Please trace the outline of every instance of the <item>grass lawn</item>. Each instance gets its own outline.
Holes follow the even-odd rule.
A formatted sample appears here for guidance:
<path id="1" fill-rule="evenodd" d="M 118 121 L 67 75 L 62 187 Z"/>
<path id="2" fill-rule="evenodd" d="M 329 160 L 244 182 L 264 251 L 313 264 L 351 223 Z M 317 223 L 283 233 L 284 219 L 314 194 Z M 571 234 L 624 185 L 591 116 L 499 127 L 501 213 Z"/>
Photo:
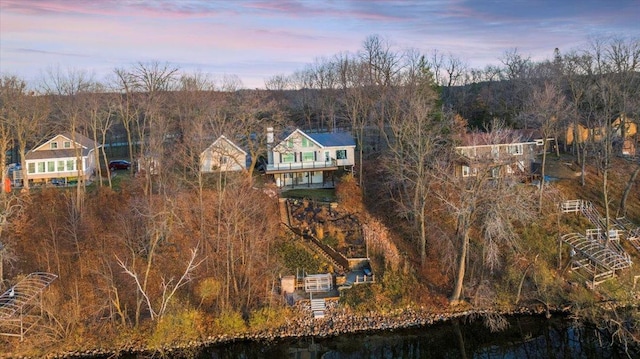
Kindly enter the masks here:
<path id="1" fill-rule="evenodd" d="M 334 189 L 308 189 L 293 189 L 282 191 L 281 196 L 287 198 L 305 198 L 315 200 L 328 202 L 332 202 L 336 201 L 336 194 Z"/>

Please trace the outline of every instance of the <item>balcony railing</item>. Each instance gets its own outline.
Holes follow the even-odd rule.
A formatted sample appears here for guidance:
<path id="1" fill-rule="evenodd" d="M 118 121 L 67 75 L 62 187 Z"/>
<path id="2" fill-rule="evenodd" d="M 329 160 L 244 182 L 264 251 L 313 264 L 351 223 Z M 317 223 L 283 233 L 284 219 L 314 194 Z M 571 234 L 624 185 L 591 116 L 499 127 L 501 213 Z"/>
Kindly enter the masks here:
<path id="1" fill-rule="evenodd" d="M 310 169 L 308 170 L 319 169 L 323 169 L 328 168 L 337 167 L 337 160 L 332 159 L 327 161 L 319 161 L 297 162 L 282 163 L 272 164 L 268 164 L 266 168 L 267 172 L 274 171 L 299 170 Z"/>

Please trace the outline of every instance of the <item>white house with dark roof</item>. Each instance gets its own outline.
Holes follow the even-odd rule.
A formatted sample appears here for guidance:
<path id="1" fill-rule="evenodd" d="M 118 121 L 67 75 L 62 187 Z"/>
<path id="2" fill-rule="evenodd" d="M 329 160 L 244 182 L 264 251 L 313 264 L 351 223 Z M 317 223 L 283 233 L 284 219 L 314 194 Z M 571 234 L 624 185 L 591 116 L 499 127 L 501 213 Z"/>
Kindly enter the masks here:
<path id="1" fill-rule="evenodd" d="M 25 156 L 26 175 L 28 180 L 35 182 L 50 182 L 54 179 L 66 182 L 80 180 L 88 180 L 94 175 L 97 164 L 97 160 L 96 151 L 102 146 L 89 138 L 77 133 L 63 133 L 55 136 L 43 144 L 29 151 Z"/>
<path id="2" fill-rule="evenodd" d="M 247 152 L 223 135 L 222 135 L 212 143 L 209 147 L 202 152 L 200 158 L 200 171 L 205 173 L 221 171 L 240 171 L 247 168 Z"/>
<path id="3" fill-rule="evenodd" d="M 355 163 L 354 159 L 355 151 L 355 141 L 351 134 L 346 132 L 316 133 L 306 133 L 299 129 L 294 130 L 278 143 L 274 143 L 273 129 L 268 128 L 268 141 L 269 147 L 268 162 L 265 173 L 274 176 L 277 187 L 293 186 L 309 186 L 313 185 L 334 186 L 334 173 L 339 169 L 351 169 Z"/>

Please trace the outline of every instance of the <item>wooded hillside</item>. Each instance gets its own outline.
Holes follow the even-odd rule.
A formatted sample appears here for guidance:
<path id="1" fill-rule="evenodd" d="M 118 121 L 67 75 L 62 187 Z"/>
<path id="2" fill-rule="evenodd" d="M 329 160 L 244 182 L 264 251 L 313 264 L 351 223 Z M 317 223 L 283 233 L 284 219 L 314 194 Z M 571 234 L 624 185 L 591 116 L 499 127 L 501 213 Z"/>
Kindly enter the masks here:
<path id="1" fill-rule="evenodd" d="M 448 306 L 510 308 L 526 305 L 548 308 L 570 305 L 583 309 L 603 298 L 638 305 L 637 264 L 592 291 L 570 267 L 570 249 L 559 245 L 560 235 L 587 228 L 584 218 L 558 214 L 559 203 L 570 198 L 591 201 L 608 223 L 623 216 L 640 227 L 639 133 L 631 133 L 629 124 L 640 125 L 640 39 L 615 38 L 595 41 L 584 48 L 564 54 L 556 49 L 551 60 L 535 62 L 514 50 L 504 53 L 503 66 L 472 70 L 456 57 L 396 50 L 383 39 L 371 35 L 357 53 L 340 54 L 317 62 L 294 74 L 269 78 L 266 90 L 242 90 L 234 80 L 216 84 L 202 74 L 186 74 L 169 64 L 143 63 L 115 70 L 112 82 L 104 84 L 78 71 L 52 71 L 41 84 L 30 84 L 6 74 L 0 82 L 0 163 L 4 181 L 9 163 L 20 162 L 31 148 L 64 131 L 81 133 L 102 146 L 94 181 L 58 189 L 27 182 L 0 197 L 0 294 L 31 272 L 44 271 L 59 275 L 43 296 L 43 320 L 37 334 L 24 339 L 0 338 L 1 349 L 38 356 L 49 351 L 144 343 L 151 347 L 180 340 L 267 327 L 284 323 L 288 309 L 276 290 L 280 275 L 292 274 L 285 258 L 297 255 L 288 232 L 282 229 L 273 180 L 254 169 L 267 152 L 266 128 L 319 130 L 348 129 L 357 141 L 356 167 L 336 189 L 340 204 L 369 225 L 378 226 L 399 253 L 392 266 L 382 250 L 371 255 L 378 282 L 349 292 L 341 303 L 355 310 L 387 310 L 413 304 L 443 311 Z M 478 164 L 477 175 L 464 177 L 455 174 L 462 157 L 456 148 L 467 133 L 483 132 L 497 144 L 513 129 L 535 130 L 544 141 L 544 155 L 537 159 L 542 170 L 501 177 L 491 176 L 495 163 Z M 235 174 L 199 172 L 199 155 L 221 134 L 238 142 L 253 159 L 250 168 Z M 151 158 L 155 169 L 109 172 L 107 162 L 125 158 L 136 164 L 140 158 Z M 580 125 L 590 134 L 569 144 L 567 133 L 574 135 Z M 635 263 L 640 262 L 640 253 L 625 245 Z M 621 155 L 624 146 L 632 146 L 636 154 Z"/>

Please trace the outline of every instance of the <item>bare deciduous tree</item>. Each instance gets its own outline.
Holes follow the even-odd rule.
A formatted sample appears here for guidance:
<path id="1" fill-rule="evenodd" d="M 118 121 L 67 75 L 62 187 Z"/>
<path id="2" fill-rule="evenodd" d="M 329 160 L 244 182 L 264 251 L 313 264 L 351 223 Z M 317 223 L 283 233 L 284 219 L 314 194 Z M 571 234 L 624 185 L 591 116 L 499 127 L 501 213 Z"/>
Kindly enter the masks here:
<path id="1" fill-rule="evenodd" d="M 29 190 L 28 171 L 25 158 L 27 152 L 27 148 L 42 141 L 46 134 L 43 124 L 50 114 L 49 99 L 43 96 L 27 91 L 27 86 L 24 81 L 16 77 L 5 77 L 2 81 L 2 89 L 4 101 L 3 109 L 3 115 L 10 125 L 13 138 L 16 142 L 21 163 L 23 183 L 24 190 Z"/>
<path id="2" fill-rule="evenodd" d="M 148 309 L 152 320 L 159 319 L 166 313 L 169 303 L 179 289 L 190 282 L 192 278 L 192 272 L 201 264 L 203 260 L 196 262 L 198 252 L 195 248 L 190 250 L 191 254 L 184 271 L 178 280 L 172 277 L 166 279 L 163 275 L 161 286 L 162 290 L 157 309 L 154 303 L 158 301 L 148 292 L 147 287 L 148 271 L 144 273 L 143 278 L 136 271 L 136 269 L 129 266 L 118 257 L 116 259 L 119 265 L 124 271 L 128 275 L 135 281 L 136 287 L 142 296 Z"/>
<path id="3" fill-rule="evenodd" d="M 75 205 L 80 218 L 83 212 L 84 196 L 86 187 L 85 178 L 85 173 L 87 169 L 83 167 L 82 155 L 82 147 L 77 144 L 81 142 L 76 137 L 77 134 L 86 135 L 84 124 L 84 108 L 81 100 L 82 96 L 87 95 L 91 88 L 93 81 L 90 75 L 85 72 L 71 69 L 64 71 L 59 68 L 53 68 L 48 71 L 47 77 L 42 81 L 42 86 L 45 93 L 52 97 L 56 112 L 59 117 L 60 122 L 65 124 L 66 129 L 69 131 L 71 138 L 76 161 L 76 174 L 77 180 Z M 97 160 L 99 159 L 97 151 L 93 153 Z"/>
<path id="4" fill-rule="evenodd" d="M 553 140 L 557 145 L 557 133 L 565 122 L 566 116 L 572 111 L 564 96 L 556 86 L 549 82 L 545 82 L 544 87 L 540 88 L 534 89 L 532 95 L 525 105 L 525 109 L 520 115 L 530 117 L 528 121 L 532 127 L 539 130 L 543 140 L 542 161 L 540 172 L 540 185 L 538 206 L 541 213 L 542 205 L 545 182 L 545 176 L 546 158 L 549 144 L 549 140 Z"/>
<path id="5" fill-rule="evenodd" d="M 394 91 L 397 96 L 391 100 L 386 114 L 387 122 L 387 129 L 384 133 L 388 146 L 388 155 L 385 162 L 389 181 L 390 192 L 402 216 L 411 219 L 417 229 L 421 263 L 425 265 L 427 248 L 427 226 L 426 219 L 432 180 L 430 173 L 432 163 L 437 160 L 439 153 L 449 140 L 446 135 L 448 124 L 440 118 L 437 106 L 437 95 L 434 89 L 435 85 L 431 73 L 423 66 L 418 66 L 416 75 L 406 77 L 415 81 L 411 83 L 407 83 Z"/>
<path id="6" fill-rule="evenodd" d="M 502 167 L 511 165 L 511 159 L 496 161 L 491 153 L 469 157 L 462 157 L 451 148 L 448 158 L 437 162 L 438 168 L 432 172 L 440 184 L 434 186 L 434 194 L 448 210 L 456 228 L 453 238 L 459 251 L 453 291 L 450 300 L 453 305 L 462 299 L 467 269 L 471 256 L 482 254 L 481 262 L 492 271 L 501 265 L 501 255 L 507 250 L 513 251 L 518 248 L 518 236 L 514 228 L 516 222 L 525 223 L 530 220 L 535 212 L 534 196 L 532 191 L 520 187 L 514 179 L 507 176 L 497 175 Z M 513 137 L 504 129 L 504 125 L 498 122 L 491 125 L 491 132 L 483 134 L 485 144 L 498 144 L 511 143 Z M 470 175 L 466 177 L 461 176 L 455 169 L 462 161 L 471 168 Z M 479 252 L 469 250 L 472 241 L 483 250 Z"/>
<path id="7" fill-rule="evenodd" d="M 336 57 L 339 87 L 341 92 L 341 104 L 346 116 L 350 123 L 352 131 L 355 135 L 356 142 L 356 146 L 358 150 L 358 179 L 361 189 L 363 186 L 363 159 L 365 151 L 365 144 L 364 139 L 367 126 L 371 124 L 369 116 L 370 112 L 366 83 L 367 79 L 367 69 L 357 58 L 344 54 Z"/>

